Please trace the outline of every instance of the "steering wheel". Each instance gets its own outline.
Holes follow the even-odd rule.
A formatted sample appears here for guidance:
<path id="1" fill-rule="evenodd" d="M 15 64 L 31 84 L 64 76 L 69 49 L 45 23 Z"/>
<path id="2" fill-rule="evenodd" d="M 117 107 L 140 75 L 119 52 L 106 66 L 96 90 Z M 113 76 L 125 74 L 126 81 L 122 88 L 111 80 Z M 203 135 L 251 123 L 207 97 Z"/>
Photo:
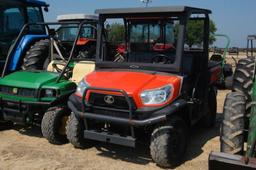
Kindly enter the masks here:
<path id="1" fill-rule="evenodd" d="M 52 66 L 58 73 L 61 73 L 66 65 L 66 63 L 53 63 Z M 71 77 L 72 73 L 72 68 L 68 67 L 67 67 L 63 75 L 65 77 L 63 78 L 69 79 Z M 61 68 L 59 68 L 59 66 L 64 66 Z"/>
<path id="2" fill-rule="evenodd" d="M 157 55 L 154 57 L 153 57 L 151 62 L 154 64 L 170 64 L 171 62 L 171 61 L 168 56 L 167 56 L 163 54 L 159 54 Z"/>

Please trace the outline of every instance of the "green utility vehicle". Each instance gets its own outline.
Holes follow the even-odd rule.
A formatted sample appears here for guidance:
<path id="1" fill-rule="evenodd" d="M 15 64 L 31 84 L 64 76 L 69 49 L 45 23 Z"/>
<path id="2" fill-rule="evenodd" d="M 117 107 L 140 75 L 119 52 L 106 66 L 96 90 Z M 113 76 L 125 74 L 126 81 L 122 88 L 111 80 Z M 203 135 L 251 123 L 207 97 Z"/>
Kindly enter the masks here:
<path id="1" fill-rule="evenodd" d="M 80 39 L 82 30 L 86 27 L 97 29 L 87 20 L 81 22 L 70 22 L 65 24 L 73 24 L 79 26 L 78 30 L 68 57 L 63 55 L 64 54 L 56 41 L 56 32 L 48 27 L 61 23 L 46 23 L 28 24 L 24 26 L 20 34 L 20 37 L 30 25 L 39 25 L 44 26 L 48 30 L 50 42 L 51 42 L 50 46 L 55 48 L 50 51 L 56 51 L 59 56 L 63 56 L 64 59 L 67 58 L 67 60 L 55 60 L 54 62 L 50 62 L 50 68 L 54 68 L 54 70 L 58 72 L 37 71 L 39 70 L 31 71 L 19 71 L 5 76 L 5 69 L 3 72 L 3 77 L 0 81 L 0 98 L 1 116 L 3 120 L 25 125 L 40 125 L 42 120 L 42 133 L 51 143 L 58 144 L 67 141 L 65 135 L 65 121 L 70 113 L 70 111 L 66 105 L 69 95 L 73 93 L 76 89 L 75 79 L 73 82 L 73 77 L 77 76 L 79 68 L 87 68 L 82 70 L 81 69 L 82 75 L 94 70 L 94 62 L 89 59 L 89 61 L 85 59 L 78 59 L 74 54 L 78 43 Z M 53 58 L 53 52 L 50 58 Z"/>

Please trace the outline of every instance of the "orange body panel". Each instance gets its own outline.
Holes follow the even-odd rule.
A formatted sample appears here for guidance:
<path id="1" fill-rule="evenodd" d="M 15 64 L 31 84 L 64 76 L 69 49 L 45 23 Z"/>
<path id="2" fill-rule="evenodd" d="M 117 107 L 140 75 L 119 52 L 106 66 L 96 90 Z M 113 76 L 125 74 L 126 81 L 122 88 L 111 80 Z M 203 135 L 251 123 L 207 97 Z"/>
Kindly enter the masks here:
<path id="1" fill-rule="evenodd" d="M 84 78 L 92 87 L 117 89 L 124 90 L 129 96 L 133 97 L 137 107 L 139 108 L 144 106 L 140 98 L 140 95 L 143 91 L 148 90 L 157 89 L 163 87 L 167 85 L 172 85 L 172 91 L 171 96 L 167 102 L 159 105 L 146 105 L 149 106 L 161 106 L 171 102 L 179 95 L 182 84 L 182 77 L 171 75 L 153 74 L 141 72 L 116 71 L 94 71 L 88 75 Z M 105 93 L 109 94 L 110 92 L 99 92 L 101 93 Z M 86 97 L 88 101 L 89 94 L 88 96 L 89 92 Z M 117 95 L 117 93 L 110 93 L 112 94 Z"/>

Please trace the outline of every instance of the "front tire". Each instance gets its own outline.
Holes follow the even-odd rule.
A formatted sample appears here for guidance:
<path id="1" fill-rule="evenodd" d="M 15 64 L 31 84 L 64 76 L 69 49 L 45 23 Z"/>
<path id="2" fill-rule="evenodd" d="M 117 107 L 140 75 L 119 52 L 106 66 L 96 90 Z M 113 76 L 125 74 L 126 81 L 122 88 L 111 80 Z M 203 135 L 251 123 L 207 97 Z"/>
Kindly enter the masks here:
<path id="1" fill-rule="evenodd" d="M 23 60 L 23 63 L 21 67 L 24 70 L 46 70 L 50 60 L 49 57 L 50 42 L 49 39 L 44 39 L 35 43 L 27 52 Z"/>
<path id="2" fill-rule="evenodd" d="M 44 115 L 42 121 L 41 128 L 43 136 L 51 143 L 54 144 L 63 144 L 68 142 L 65 129 L 66 129 L 66 125 L 68 118 L 70 114 L 70 110 L 68 108 L 64 107 L 53 107 L 49 109 L 48 110 Z"/>
<path id="3" fill-rule="evenodd" d="M 71 116 L 69 118 L 67 125 L 67 137 L 70 143 L 76 148 L 83 148 L 81 149 L 88 147 L 89 143 L 84 139 L 83 134 L 85 129 L 84 124 L 81 119 L 80 121 L 73 112 L 72 114 L 71 112 Z"/>
<path id="4" fill-rule="evenodd" d="M 244 118 L 246 107 L 246 101 L 245 97 L 242 93 L 236 92 L 232 92 L 228 94 L 227 95 L 225 100 L 224 109 L 224 117 L 223 121 L 221 125 L 221 134 L 220 138 L 221 146 L 221 152 L 229 153 L 234 154 L 242 154 L 244 146 L 244 129 L 245 123 L 244 125 L 245 116 Z"/>
<path id="5" fill-rule="evenodd" d="M 150 150 L 151 156 L 154 162 L 161 167 L 170 168 L 168 167 L 173 167 L 177 166 L 180 162 L 185 154 L 188 140 L 187 135 L 187 127 L 185 122 L 181 118 L 177 117 L 174 117 L 170 119 L 170 120 L 167 124 L 163 125 L 161 125 L 155 129 L 151 135 L 151 139 Z"/>

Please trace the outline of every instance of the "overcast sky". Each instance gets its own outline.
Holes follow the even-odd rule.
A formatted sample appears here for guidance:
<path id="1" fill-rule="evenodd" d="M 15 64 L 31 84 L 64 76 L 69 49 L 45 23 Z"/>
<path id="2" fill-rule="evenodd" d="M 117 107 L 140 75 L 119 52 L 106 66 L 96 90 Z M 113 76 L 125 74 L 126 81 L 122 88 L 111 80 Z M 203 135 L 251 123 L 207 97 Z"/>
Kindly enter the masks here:
<path id="1" fill-rule="evenodd" d="M 212 10 L 211 19 L 216 23 L 218 30 L 217 32 L 227 34 L 231 39 L 231 46 L 246 47 L 246 38 L 248 34 L 256 34 L 256 0 L 154 0 L 149 6 L 156 6 L 179 5 L 184 5 L 205 8 Z M 46 17 L 46 21 L 52 21 L 56 20 L 57 15 L 61 14 L 72 13 L 80 13 L 93 14 L 95 9 L 102 8 L 108 8 L 131 7 L 139 7 L 144 6 L 140 0 L 46 0 L 50 5 L 49 11 Z M 216 45 L 223 46 L 222 40 L 218 40 Z"/>

